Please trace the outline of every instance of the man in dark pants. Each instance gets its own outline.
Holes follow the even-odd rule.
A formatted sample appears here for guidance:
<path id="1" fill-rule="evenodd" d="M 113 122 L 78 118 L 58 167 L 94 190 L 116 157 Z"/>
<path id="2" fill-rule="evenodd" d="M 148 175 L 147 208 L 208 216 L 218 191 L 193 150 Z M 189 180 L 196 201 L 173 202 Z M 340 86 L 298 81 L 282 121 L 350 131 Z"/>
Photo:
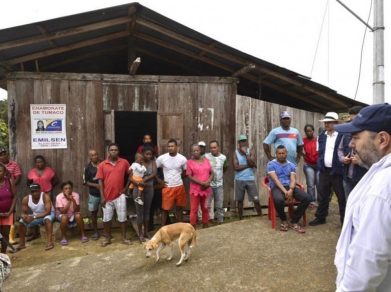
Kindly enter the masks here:
<path id="1" fill-rule="evenodd" d="M 287 150 L 285 146 L 279 145 L 276 150 L 276 157 L 277 158 L 267 163 L 267 173 L 270 179 L 269 183 L 271 188 L 276 211 L 281 219 L 280 231 L 287 231 L 291 228 L 299 233 L 305 233 L 305 229 L 301 227 L 298 223 L 306 210 L 312 198 L 308 194 L 296 187 L 296 168 L 294 164 L 287 160 Z M 287 221 L 287 217 L 284 210 L 285 204 L 285 199 L 289 202 L 293 200 L 294 198 L 300 202 L 295 211 L 291 220 L 292 225 L 289 225 Z"/>
<path id="2" fill-rule="evenodd" d="M 321 122 L 324 122 L 325 132 L 318 136 L 318 150 L 319 154 L 318 163 L 318 168 L 320 172 L 319 181 L 319 187 L 320 201 L 315 215 L 315 219 L 309 223 L 310 226 L 314 226 L 326 223 L 326 218 L 328 214 L 329 203 L 332 192 L 332 188 L 336 194 L 338 199 L 341 225 L 343 223 L 346 201 L 343 186 L 343 166 L 338 157 L 338 146 L 340 143 L 343 135 L 335 131 L 334 127 L 338 122 L 338 114 L 334 112 L 328 112 Z"/>

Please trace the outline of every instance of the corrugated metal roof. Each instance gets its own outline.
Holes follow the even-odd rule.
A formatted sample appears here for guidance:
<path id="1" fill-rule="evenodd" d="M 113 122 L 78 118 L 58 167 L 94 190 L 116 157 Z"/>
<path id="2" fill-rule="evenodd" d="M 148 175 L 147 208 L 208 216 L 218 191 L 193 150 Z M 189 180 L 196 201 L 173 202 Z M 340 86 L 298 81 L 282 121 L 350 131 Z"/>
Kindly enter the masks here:
<path id="1" fill-rule="evenodd" d="M 161 74 L 214 76 L 229 76 L 249 64 L 254 64 L 255 68 L 239 76 L 238 93 L 244 94 L 276 103 L 322 112 L 333 110 L 342 111 L 354 105 L 362 104 L 339 94 L 334 90 L 312 81 L 307 77 L 237 50 L 176 22 L 137 3 L 122 5 L 0 30 L 0 79 L 6 78 L 6 73 L 23 70 L 30 71 L 56 72 L 111 73 L 126 74 L 128 67 L 127 61 L 129 48 L 133 48 L 138 56 L 142 57 L 142 64 L 138 70 L 138 74 Z"/>

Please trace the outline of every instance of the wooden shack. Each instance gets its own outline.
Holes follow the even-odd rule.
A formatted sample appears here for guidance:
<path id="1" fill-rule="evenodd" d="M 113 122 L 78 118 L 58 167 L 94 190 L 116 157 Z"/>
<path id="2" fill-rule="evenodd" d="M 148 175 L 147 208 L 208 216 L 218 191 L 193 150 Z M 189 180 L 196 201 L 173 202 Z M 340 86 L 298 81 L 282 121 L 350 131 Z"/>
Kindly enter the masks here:
<path id="1" fill-rule="evenodd" d="M 331 89 L 316 83 L 304 76 L 238 51 L 192 30 L 137 3 L 124 5 L 7 29 L 0 30 L 0 86 L 8 90 L 10 143 L 11 156 L 21 164 L 24 174 L 32 167 L 34 155 L 43 154 L 51 166 L 55 168 L 61 180 L 73 180 L 77 191 L 85 193 L 81 176 L 89 148 L 96 148 L 104 158 L 106 144 L 115 141 L 120 145 L 122 155 L 130 161 L 144 133 L 150 133 L 163 152 L 168 138 L 177 138 L 183 154 L 190 157 L 190 145 L 200 140 L 209 141 L 217 138 L 224 153 L 231 157 L 239 134 L 247 134 L 251 145 L 256 149 L 258 157 L 258 177 L 264 176 L 266 161 L 262 148 L 262 141 L 271 129 L 279 124 L 279 112 L 288 109 L 293 113 L 293 126 L 301 130 L 306 123 L 313 123 L 317 128 L 319 118 L 327 111 L 344 111 L 348 108 L 359 103 L 341 95 Z M 68 144 L 66 149 L 31 150 L 30 104 L 66 104 L 66 125 Z M 233 171 L 231 167 L 225 177 L 225 207 L 233 207 Z M 86 210 L 85 195 L 82 200 L 82 208 Z M 21 188 L 18 195 L 23 195 L 26 190 Z M 25 176 L 21 184 L 25 186 Z"/>

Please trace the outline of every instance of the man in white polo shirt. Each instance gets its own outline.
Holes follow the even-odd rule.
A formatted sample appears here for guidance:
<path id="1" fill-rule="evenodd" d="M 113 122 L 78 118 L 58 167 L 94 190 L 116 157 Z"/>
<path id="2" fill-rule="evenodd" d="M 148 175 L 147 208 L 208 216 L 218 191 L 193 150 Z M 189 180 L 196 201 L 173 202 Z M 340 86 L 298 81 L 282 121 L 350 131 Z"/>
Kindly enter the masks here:
<path id="1" fill-rule="evenodd" d="M 178 223 L 182 221 L 182 212 L 186 204 L 186 194 L 182 179 L 186 168 L 187 159 L 178 152 L 177 141 L 171 138 L 168 142 L 168 153 L 159 156 L 156 161 L 157 168 L 163 167 L 164 180 L 166 184 L 162 191 L 162 225 L 166 224 L 168 215 L 170 210 L 176 207 L 176 215 Z"/>

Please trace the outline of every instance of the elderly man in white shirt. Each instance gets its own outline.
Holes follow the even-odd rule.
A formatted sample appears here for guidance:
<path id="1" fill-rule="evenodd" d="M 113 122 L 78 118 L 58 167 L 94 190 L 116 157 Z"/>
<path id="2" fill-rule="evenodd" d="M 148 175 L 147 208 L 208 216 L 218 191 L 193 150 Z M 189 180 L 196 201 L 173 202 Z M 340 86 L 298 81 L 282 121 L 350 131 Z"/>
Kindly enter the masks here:
<path id="1" fill-rule="evenodd" d="M 353 149 L 360 165 L 369 169 L 365 176 L 359 182 L 350 194 L 347 203 L 345 219 L 336 250 L 335 263 L 338 273 L 336 283 L 337 291 L 391 291 L 391 104 L 379 104 L 363 108 L 352 122 L 344 125 L 336 126 L 336 130 L 343 133 L 352 133 L 352 139 L 349 146 Z"/>

